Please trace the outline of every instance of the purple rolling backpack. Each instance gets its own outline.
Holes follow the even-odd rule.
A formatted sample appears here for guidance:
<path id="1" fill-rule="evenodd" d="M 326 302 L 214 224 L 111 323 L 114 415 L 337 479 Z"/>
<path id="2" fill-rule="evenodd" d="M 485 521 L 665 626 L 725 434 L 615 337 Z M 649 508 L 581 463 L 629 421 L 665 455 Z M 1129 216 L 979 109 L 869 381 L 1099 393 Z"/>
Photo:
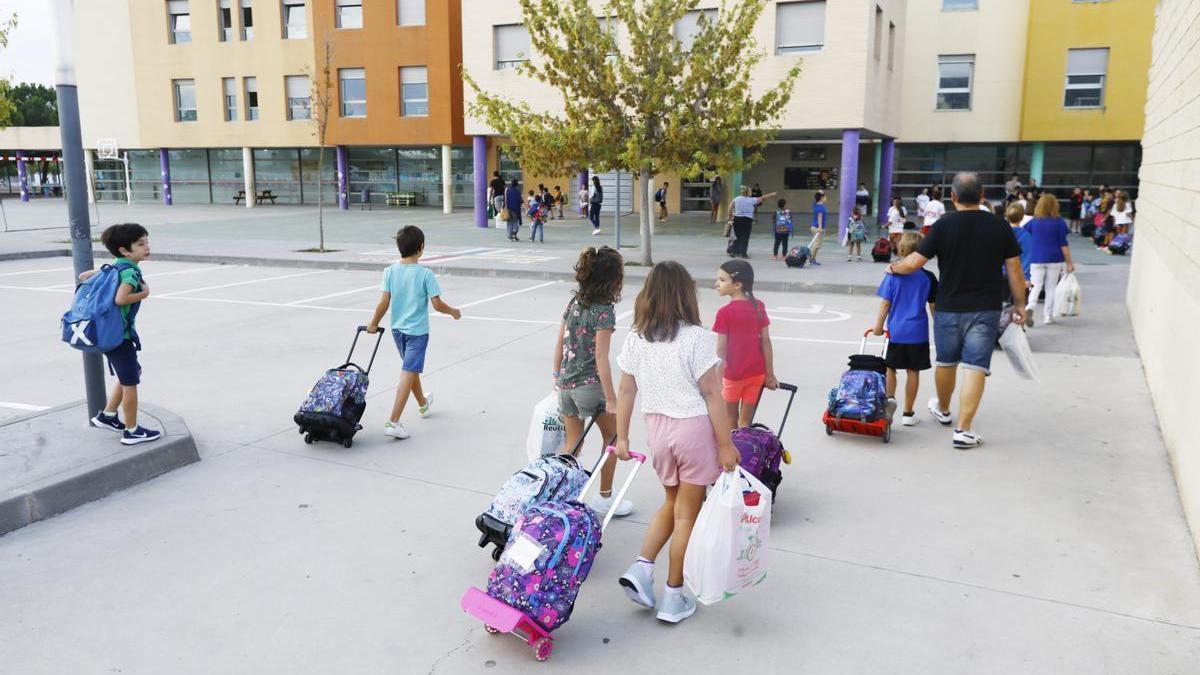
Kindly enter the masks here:
<path id="1" fill-rule="evenodd" d="M 778 387 L 790 393 L 789 400 L 777 434 L 765 425 L 756 423 L 736 429 L 732 434 L 732 442 L 741 455 L 740 466 L 752 474 L 770 488 L 774 496 L 782 479 L 780 467 L 781 462 L 790 462 L 780 437 L 796 392 L 796 386 L 781 382 Z"/>

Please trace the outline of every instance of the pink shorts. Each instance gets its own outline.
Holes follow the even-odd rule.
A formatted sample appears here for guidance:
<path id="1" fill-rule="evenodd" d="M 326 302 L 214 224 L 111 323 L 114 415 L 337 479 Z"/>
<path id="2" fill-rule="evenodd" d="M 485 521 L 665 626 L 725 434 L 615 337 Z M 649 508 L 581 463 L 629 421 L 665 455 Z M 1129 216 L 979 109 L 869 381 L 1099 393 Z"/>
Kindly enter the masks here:
<path id="1" fill-rule="evenodd" d="M 648 432 L 648 444 L 653 456 L 653 465 L 663 486 L 676 486 L 681 482 L 702 486 L 712 484 L 723 470 L 718 461 L 718 448 L 710 418 L 706 415 L 681 419 L 651 413 L 645 415 Z"/>
<path id="2" fill-rule="evenodd" d="M 759 400 L 765 380 L 766 374 L 759 374 L 737 380 L 723 379 L 722 396 L 727 403 L 743 403 L 747 405 L 756 405 Z"/>

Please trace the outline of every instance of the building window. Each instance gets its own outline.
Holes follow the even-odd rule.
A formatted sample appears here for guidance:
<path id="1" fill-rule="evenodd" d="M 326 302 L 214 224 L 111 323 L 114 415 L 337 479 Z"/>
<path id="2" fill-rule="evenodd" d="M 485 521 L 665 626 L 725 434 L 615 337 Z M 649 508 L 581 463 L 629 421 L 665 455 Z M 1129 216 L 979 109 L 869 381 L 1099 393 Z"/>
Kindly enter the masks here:
<path id="1" fill-rule="evenodd" d="M 365 69 L 361 68 L 338 69 L 340 108 L 342 117 L 365 117 L 367 113 L 365 81 Z"/>
<path id="2" fill-rule="evenodd" d="M 425 8 L 426 0 L 397 0 L 397 25 L 402 26 L 420 26 L 426 24 Z"/>
<path id="3" fill-rule="evenodd" d="M 947 55 L 938 57 L 938 66 L 939 72 L 936 105 L 936 110 L 970 110 L 971 92 L 973 76 L 974 55 Z"/>
<path id="4" fill-rule="evenodd" d="M 826 1 L 812 1 L 781 3 L 777 5 L 777 17 L 776 54 L 788 54 L 819 51 L 823 48 Z"/>
<path id="5" fill-rule="evenodd" d="M 893 22 L 889 22 L 888 35 L 888 55 L 887 66 L 889 70 L 893 70 L 894 68 L 895 45 L 896 37 L 896 27 Z"/>
<path id="6" fill-rule="evenodd" d="M 219 31 L 218 36 L 219 41 L 226 42 L 233 40 L 233 24 L 231 4 L 232 0 L 220 0 L 218 6 L 218 27 Z"/>
<path id="7" fill-rule="evenodd" d="M 873 54 L 875 59 L 880 60 L 882 52 L 883 26 L 883 10 L 877 5 L 875 9 L 874 36 L 874 45 Z"/>
<path id="8" fill-rule="evenodd" d="M 336 0 L 336 27 L 340 29 L 358 29 L 362 28 L 362 0 Z"/>
<path id="9" fill-rule="evenodd" d="M 942 7 L 943 11 L 953 11 L 976 10 L 978 9 L 978 0 L 942 0 Z"/>
<path id="10" fill-rule="evenodd" d="M 169 0 L 167 4 L 169 27 L 169 43 L 174 44 L 185 44 L 191 42 L 191 35 L 190 14 L 188 0 Z"/>
<path id="11" fill-rule="evenodd" d="M 247 41 L 253 40 L 254 31 L 253 30 L 253 17 L 252 0 L 240 0 L 242 22 L 241 33 L 241 39 Z"/>
<path id="12" fill-rule="evenodd" d="M 222 78 L 222 85 L 224 112 L 224 119 L 228 122 L 237 121 L 238 114 L 235 78 Z"/>
<path id="13" fill-rule="evenodd" d="M 244 77 L 244 94 L 246 109 L 245 120 L 252 121 L 259 119 L 259 111 L 257 82 L 255 77 Z"/>
<path id="14" fill-rule="evenodd" d="M 284 39 L 302 39 L 307 37 L 307 24 L 305 4 L 304 0 L 283 0 L 282 5 L 283 33 Z"/>
<path id="15" fill-rule="evenodd" d="M 309 77 L 305 75 L 297 75 L 295 76 L 285 76 L 285 88 L 287 100 L 287 120 L 306 120 L 311 118 L 310 88 Z"/>
<path id="16" fill-rule="evenodd" d="M 1098 108 L 1104 106 L 1104 95 L 1109 51 L 1108 47 L 1094 49 L 1070 49 L 1068 53 L 1064 103 L 1065 108 Z"/>
<path id="17" fill-rule="evenodd" d="M 691 10 L 675 22 L 673 31 L 676 39 L 681 45 L 685 52 L 690 50 L 701 30 L 701 18 L 703 17 L 705 23 L 710 26 L 716 22 L 718 17 L 718 10 L 714 9 Z"/>
<path id="18" fill-rule="evenodd" d="M 406 116 L 428 116 L 428 91 L 427 68 L 423 66 L 418 67 L 400 67 L 400 75 L 402 102 L 401 115 Z"/>
<path id="19" fill-rule="evenodd" d="M 189 122 L 197 120 L 195 90 L 194 79 L 172 80 L 174 94 L 175 110 L 175 122 Z"/>
<path id="20" fill-rule="evenodd" d="M 520 24 L 494 26 L 495 70 L 515 68 L 528 59 L 530 48 L 530 40 L 528 32 L 525 26 Z"/>

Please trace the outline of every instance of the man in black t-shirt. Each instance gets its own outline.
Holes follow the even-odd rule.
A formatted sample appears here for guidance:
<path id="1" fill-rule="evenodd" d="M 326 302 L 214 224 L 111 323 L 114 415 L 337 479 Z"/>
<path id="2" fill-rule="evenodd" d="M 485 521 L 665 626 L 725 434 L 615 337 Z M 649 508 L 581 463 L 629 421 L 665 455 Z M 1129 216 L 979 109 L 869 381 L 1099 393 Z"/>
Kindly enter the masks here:
<path id="1" fill-rule="evenodd" d="M 940 277 L 934 320 L 934 336 L 936 343 L 936 396 L 928 402 L 930 413 L 940 424 L 949 425 L 953 422 L 948 405 L 954 391 L 958 365 L 965 370 L 964 386 L 960 394 L 960 412 L 953 439 L 954 447 L 965 450 L 982 444 L 982 438 L 972 430 L 972 424 L 982 396 L 999 327 L 1005 281 L 1004 268 L 1015 303 L 1012 311 L 1019 326 L 1025 321 L 1025 290 L 1020 258 L 1021 249 L 1009 225 L 990 213 L 979 209 L 982 191 L 978 175 L 964 171 L 954 178 L 951 197 L 956 210 L 940 218 L 913 254 L 887 268 L 889 273 L 908 274 L 919 270 L 932 258 L 938 258 Z"/>
<path id="2" fill-rule="evenodd" d="M 493 178 L 489 184 L 489 197 L 496 215 L 504 208 L 504 196 L 506 185 L 498 170 L 493 172 Z"/>

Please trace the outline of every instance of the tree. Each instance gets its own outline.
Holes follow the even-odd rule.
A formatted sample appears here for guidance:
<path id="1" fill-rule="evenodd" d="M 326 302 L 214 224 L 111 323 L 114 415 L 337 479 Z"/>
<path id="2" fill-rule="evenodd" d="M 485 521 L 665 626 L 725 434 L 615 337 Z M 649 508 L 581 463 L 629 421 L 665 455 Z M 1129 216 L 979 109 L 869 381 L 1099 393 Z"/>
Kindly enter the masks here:
<path id="1" fill-rule="evenodd" d="M 0 130 L 12 125 L 16 108 L 11 99 L 11 82 L 6 78 L 0 77 Z M 7 47 L 9 39 L 9 34 L 17 27 L 17 16 L 14 12 L 5 22 L 0 23 L 0 50 Z"/>
<path id="2" fill-rule="evenodd" d="M 337 95 L 333 83 L 332 65 L 334 51 L 331 43 L 326 36 L 322 46 L 321 58 L 317 64 L 317 70 L 310 78 L 310 89 L 312 100 L 310 107 L 310 118 L 313 124 L 313 131 L 318 143 L 318 174 L 317 178 L 319 241 L 319 252 L 324 253 L 323 202 L 324 191 L 322 186 L 328 125 L 331 111 L 335 109 Z"/>
<path id="3" fill-rule="evenodd" d="M 8 94 L 9 99 L 15 108 L 13 112 L 11 121 L 13 126 L 27 126 L 31 127 L 58 126 L 57 101 L 57 95 L 54 89 L 44 85 L 33 83 L 22 83 L 11 87 Z"/>
<path id="4" fill-rule="evenodd" d="M 607 0 L 603 17 L 598 17 L 589 0 L 520 0 L 525 24 L 538 56 L 519 66 L 522 73 L 556 89 L 563 101 L 562 112 L 537 112 L 525 103 L 512 103 L 506 92 L 492 93 L 482 90 L 466 71 L 463 77 L 476 95 L 469 112 L 515 142 L 514 152 L 525 166 L 542 174 L 565 174 L 586 166 L 596 170 L 626 170 L 637 176 L 641 198 L 640 228 L 642 264 L 652 265 L 650 179 L 658 172 L 680 172 L 693 175 L 709 170 L 740 171 L 758 161 L 777 129 L 775 122 L 787 104 L 800 71 L 799 62 L 757 98 L 752 92 L 751 75 L 765 54 L 752 48 L 751 34 L 766 0 L 723 0 L 714 20 L 701 13 L 693 43 L 685 45 L 675 38 L 674 25 L 697 7 L 699 0 Z M 740 158 L 733 150 L 743 148 Z"/>

